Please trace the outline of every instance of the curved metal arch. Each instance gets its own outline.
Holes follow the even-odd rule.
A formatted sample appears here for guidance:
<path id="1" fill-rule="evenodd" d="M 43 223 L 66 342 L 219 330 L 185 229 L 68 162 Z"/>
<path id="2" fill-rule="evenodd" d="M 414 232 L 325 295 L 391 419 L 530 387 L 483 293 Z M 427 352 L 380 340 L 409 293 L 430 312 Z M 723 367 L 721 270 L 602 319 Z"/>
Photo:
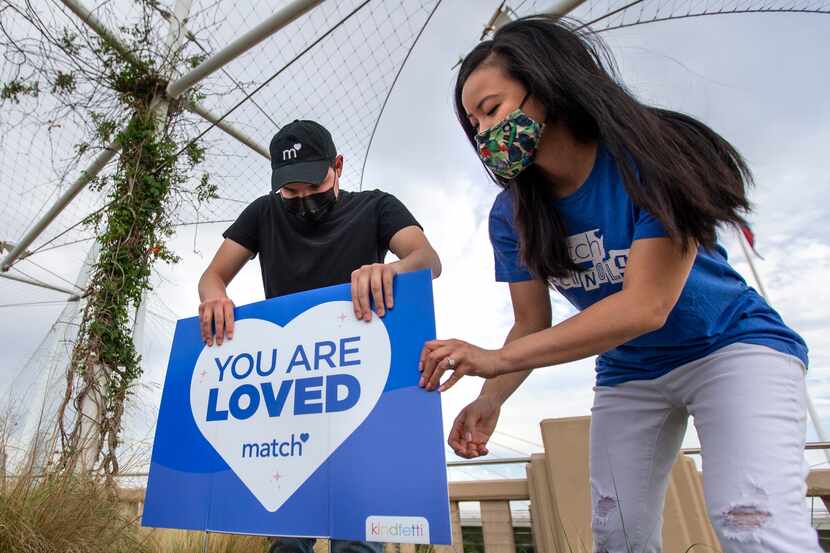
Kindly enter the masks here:
<path id="1" fill-rule="evenodd" d="M 805 14 L 817 14 L 830 15 L 830 5 L 826 8 L 778 8 L 764 7 L 745 9 L 723 9 L 711 11 L 688 12 L 683 14 L 654 17 L 616 25 L 595 29 L 596 34 L 624 28 L 628 28 L 653 23 L 709 16 L 759 13 L 772 14 L 790 13 Z M 587 23 L 581 27 L 590 27 L 603 20 L 621 13 L 643 2 L 645 0 L 637 0 L 629 4 L 606 14 Z"/>
<path id="2" fill-rule="evenodd" d="M 366 165 L 376 132 L 378 128 L 386 106 L 400 76 L 411 54 L 429 23 L 443 0 L 437 0 L 411 45 L 404 58 L 388 90 L 376 119 L 366 148 L 360 173 L 359 191 L 363 191 L 363 185 Z"/>

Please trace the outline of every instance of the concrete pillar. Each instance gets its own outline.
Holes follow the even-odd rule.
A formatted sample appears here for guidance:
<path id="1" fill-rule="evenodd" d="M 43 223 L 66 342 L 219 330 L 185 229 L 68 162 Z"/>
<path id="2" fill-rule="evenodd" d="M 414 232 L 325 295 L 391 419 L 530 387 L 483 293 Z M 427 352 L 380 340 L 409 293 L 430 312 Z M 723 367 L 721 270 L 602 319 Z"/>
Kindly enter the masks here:
<path id="1" fill-rule="evenodd" d="M 457 501 L 451 501 L 450 505 L 452 536 L 452 545 L 448 546 L 444 545 L 438 545 L 434 546 L 435 553 L 464 553 L 460 517 L 459 506 Z"/>
<path id="2" fill-rule="evenodd" d="M 515 545 L 509 501 L 480 501 L 481 516 L 485 553 L 515 553 Z"/>
<path id="3" fill-rule="evenodd" d="M 572 417 L 544 420 L 541 424 L 543 442 L 545 449 L 545 464 L 552 494 L 557 503 L 562 530 L 570 547 L 575 551 L 585 550 L 590 551 L 592 542 L 591 525 L 591 506 L 589 476 L 589 447 L 590 417 Z"/>

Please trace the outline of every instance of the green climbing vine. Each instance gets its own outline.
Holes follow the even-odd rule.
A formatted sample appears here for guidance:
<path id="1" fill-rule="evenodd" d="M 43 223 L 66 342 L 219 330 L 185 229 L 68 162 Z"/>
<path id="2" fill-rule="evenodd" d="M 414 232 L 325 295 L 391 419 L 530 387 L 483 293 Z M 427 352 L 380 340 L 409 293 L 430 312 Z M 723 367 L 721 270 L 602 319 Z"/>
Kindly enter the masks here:
<path id="1" fill-rule="evenodd" d="M 125 401 L 132 387 L 141 375 L 140 358 L 132 341 L 134 311 L 150 288 L 151 268 L 157 260 L 173 263 L 179 260 L 168 248 L 167 241 L 173 233 L 172 206 L 173 192 L 188 179 L 190 172 L 204 157 L 204 150 L 196 144 L 187 145 L 182 156 L 176 157 L 180 146 L 166 131 L 165 124 L 151 105 L 154 95 L 147 94 L 143 102 L 132 97 L 134 110 L 125 128 L 115 134 L 114 140 L 121 147 L 117 170 L 110 176 L 96 180 L 93 187 L 108 192 L 106 207 L 85 221 L 97 230 L 99 252 L 87 293 L 86 304 L 68 375 L 66 405 L 74 395 L 79 409 L 73 383 L 81 384 L 81 397 L 86 400 L 91 391 L 96 391 L 94 400 L 103 404 L 96 406 L 99 429 L 98 449 L 103 453 L 103 468 L 107 475 L 118 471 L 116 454 Z M 72 460 L 79 443 L 82 425 L 75 425 L 65 436 L 64 452 L 65 462 Z M 116 127 L 111 121 L 101 119 L 99 139 L 108 140 Z"/>
<path id="2" fill-rule="evenodd" d="M 138 308 L 151 285 L 152 268 L 157 261 L 174 263 L 179 260 L 167 244 L 174 231 L 174 212 L 183 201 L 202 203 L 216 197 L 216 188 L 206 172 L 196 176 L 196 167 L 206 159 L 203 146 L 188 140 L 180 128 L 185 103 L 194 100 L 199 93 L 191 90 L 184 98 L 173 100 L 165 97 L 167 78 L 173 67 L 193 67 L 204 55 L 186 57 L 181 49 L 161 54 L 148 45 L 159 44 L 157 2 L 140 0 L 141 15 L 133 25 L 119 25 L 119 33 L 127 40 L 130 54 L 126 60 L 122 50 L 95 35 L 66 30 L 58 35 L 40 26 L 37 14 L 18 9 L 44 37 L 37 53 L 49 61 L 38 66 L 31 50 L 13 43 L 22 59 L 17 77 L 0 85 L 0 102 L 17 105 L 27 100 L 38 101 L 47 90 L 60 102 L 58 111 L 78 115 L 88 124 L 88 138 L 74 147 L 77 159 L 115 143 L 120 151 L 114 168 L 91 181 L 90 187 L 103 194 L 105 204 L 82 222 L 97 234 L 98 257 L 91 270 L 90 285 L 83 295 L 83 314 L 66 375 L 66 388 L 58 413 L 59 438 L 58 467 L 67 470 L 96 470 L 110 477 L 119 470 L 117 455 L 126 403 L 142 373 L 141 360 L 132 337 Z"/>

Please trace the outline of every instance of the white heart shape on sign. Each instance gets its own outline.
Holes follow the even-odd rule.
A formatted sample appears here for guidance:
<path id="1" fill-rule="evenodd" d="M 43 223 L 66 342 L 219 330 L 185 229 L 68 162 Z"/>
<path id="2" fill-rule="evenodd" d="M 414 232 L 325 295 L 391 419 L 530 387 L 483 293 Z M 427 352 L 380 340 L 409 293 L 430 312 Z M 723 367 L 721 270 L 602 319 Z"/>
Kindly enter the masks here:
<path id="1" fill-rule="evenodd" d="M 391 365 L 391 345 L 385 325 L 377 316 L 368 323 L 354 319 L 352 302 L 338 301 L 320 304 L 299 315 L 284 327 L 262 319 L 242 319 L 235 323 L 234 339 L 218 347 L 204 348 L 196 363 L 191 380 L 190 403 L 194 420 L 205 438 L 266 509 L 274 513 L 297 490 L 364 421 L 377 403 L 385 386 Z"/>
<path id="2" fill-rule="evenodd" d="M 298 151 L 301 149 L 302 145 L 301 143 L 295 143 L 293 146 L 294 149 Z"/>

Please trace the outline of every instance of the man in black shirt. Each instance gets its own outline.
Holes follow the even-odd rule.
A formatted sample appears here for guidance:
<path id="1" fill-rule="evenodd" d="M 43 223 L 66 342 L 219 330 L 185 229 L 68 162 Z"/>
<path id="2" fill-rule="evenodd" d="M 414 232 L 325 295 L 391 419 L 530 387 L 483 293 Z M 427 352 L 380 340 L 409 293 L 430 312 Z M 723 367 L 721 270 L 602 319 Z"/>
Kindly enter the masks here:
<path id="1" fill-rule="evenodd" d="M 355 317 L 368 321 L 372 318 L 371 297 L 378 317 L 394 306 L 392 279 L 396 273 L 431 268 L 435 278 L 441 273 L 440 261 L 418 223 L 402 203 L 390 194 L 378 190 L 359 192 L 340 191 L 339 182 L 344 158 L 338 154 L 328 130 L 313 121 L 295 121 L 279 130 L 271 142 L 272 192 L 253 201 L 223 235 L 225 239 L 198 283 L 201 305 L 199 311 L 203 339 L 208 346 L 233 338 L 234 322 L 233 303 L 227 296 L 226 287 L 248 260 L 259 254 L 264 288 L 266 298 L 337 284 L 351 282 Z M 333 540 L 332 553 L 382 552 L 382 544 Z M 314 539 L 292 538 L 278 541 L 272 550 L 282 553 L 311 553 Z M 388 250 L 396 255 L 399 261 L 384 263 Z"/>

